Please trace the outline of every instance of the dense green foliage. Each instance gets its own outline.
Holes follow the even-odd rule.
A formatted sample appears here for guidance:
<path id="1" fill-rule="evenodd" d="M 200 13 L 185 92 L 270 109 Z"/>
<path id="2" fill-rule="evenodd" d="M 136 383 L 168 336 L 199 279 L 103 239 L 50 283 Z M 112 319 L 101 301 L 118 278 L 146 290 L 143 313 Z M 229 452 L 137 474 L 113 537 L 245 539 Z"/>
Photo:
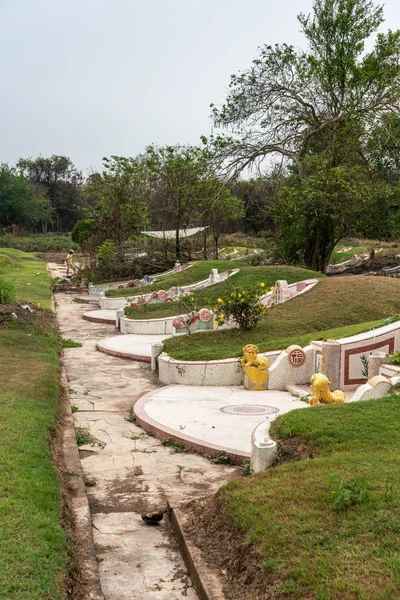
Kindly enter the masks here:
<path id="1" fill-rule="evenodd" d="M 337 241 L 352 232 L 371 237 L 387 238 L 398 233 L 400 173 L 396 157 L 400 128 L 397 109 L 400 96 L 400 74 L 397 67 L 400 57 L 400 32 L 377 33 L 373 48 L 367 52 L 366 47 L 383 22 L 383 9 L 368 0 L 314 0 L 312 15 L 298 15 L 308 49 L 304 51 L 289 45 L 264 46 L 250 69 L 231 77 L 230 91 L 222 108 L 212 108 L 216 125 L 232 128 L 237 135 L 221 134 L 211 139 L 211 149 L 234 172 L 261 161 L 268 155 L 284 160 L 284 168 L 273 170 L 269 194 L 263 203 L 279 231 L 278 248 L 280 257 L 292 263 L 303 263 L 313 269 L 324 270 Z M 274 194 L 277 170 L 280 192 Z M 272 209 L 267 209 L 272 199 Z"/>
<path id="2" fill-rule="evenodd" d="M 0 248 L 15 248 L 27 252 L 38 252 L 42 253 L 51 252 L 66 252 L 71 248 L 77 251 L 81 250 L 79 244 L 72 240 L 68 234 L 53 233 L 39 234 L 31 234 L 24 236 L 16 236 L 10 233 L 0 236 Z"/>
<path id="3" fill-rule="evenodd" d="M 17 168 L 33 188 L 41 191 L 51 204 L 54 218 L 53 231 L 70 231 L 82 214 L 82 193 L 83 177 L 81 172 L 77 170 L 69 157 L 61 155 L 53 155 L 48 158 L 40 156 L 36 158 L 22 158 L 17 161 Z"/>
<path id="4" fill-rule="evenodd" d="M 13 225 L 25 228 L 32 229 L 39 228 L 52 222 L 53 218 L 53 210 L 50 202 L 43 192 L 31 186 L 24 176 L 18 172 L 15 168 L 10 167 L 6 164 L 0 164 L 0 230 L 5 229 Z"/>

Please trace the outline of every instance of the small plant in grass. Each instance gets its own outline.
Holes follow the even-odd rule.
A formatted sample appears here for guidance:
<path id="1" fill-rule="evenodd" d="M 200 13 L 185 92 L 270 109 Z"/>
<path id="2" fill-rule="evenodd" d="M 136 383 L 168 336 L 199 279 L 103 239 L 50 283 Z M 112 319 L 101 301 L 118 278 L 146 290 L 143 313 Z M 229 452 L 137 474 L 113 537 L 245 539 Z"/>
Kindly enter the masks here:
<path id="1" fill-rule="evenodd" d="M 358 505 L 364 503 L 368 500 L 370 495 L 365 478 L 357 478 L 345 481 L 337 474 L 329 478 L 327 482 L 335 484 L 335 488 L 332 493 L 332 506 L 334 510 L 339 511 L 343 510 L 351 506 Z"/>
<path id="2" fill-rule="evenodd" d="M 180 442 L 176 443 L 169 441 L 171 440 L 166 440 L 163 442 L 163 446 L 168 447 L 171 451 L 173 453 L 179 453 L 186 452 L 186 449 L 184 445 Z"/>
<path id="3" fill-rule="evenodd" d="M 214 309 L 217 316 L 217 324 L 221 325 L 227 321 L 233 320 L 238 324 L 240 331 L 249 331 L 256 328 L 262 316 L 266 314 L 267 308 L 260 302 L 260 298 L 266 294 L 265 284 L 261 283 L 257 286 L 253 286 L 246 289 L 240 286 L 233 288 L 232 292 L 218 298 L 217 303 Z"/>
<path id="4" fill-rule="evenodd" d="M 16 303 L 16 291 L 14 285 L 2 278 L 0 278 L 0 304 L 12 304 Z"/>
<path id="5" fill-rule="evenodd" d="M 67 348 L 73 348 L 82 347 L 82 343 L 74 341 L 74 340 L 61 337 L 60 344 L 62 349 Z"/>
<path id="6" fill-rule="evenodd" d="M 250 462 L 250 459 L 246 459 L 243 465 L 243 467 L 242 476 L 246 477 L 252 475 L 253 473 Z"/>
<path id="7" fill-rule="evenodd" d="M 398 365 L 400 365 L 400 351 L 395 351 L 394 353 L 390 355 L 390 360 L 391 364 Z"/>

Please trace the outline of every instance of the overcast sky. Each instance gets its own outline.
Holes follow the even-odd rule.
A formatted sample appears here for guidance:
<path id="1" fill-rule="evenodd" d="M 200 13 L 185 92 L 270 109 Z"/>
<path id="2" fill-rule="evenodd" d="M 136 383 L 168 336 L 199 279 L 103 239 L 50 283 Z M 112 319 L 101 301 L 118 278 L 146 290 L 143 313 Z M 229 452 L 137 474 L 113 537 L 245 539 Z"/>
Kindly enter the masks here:
<path id="1" fill-rule="evenodd" d="M 148 144 L 198 143 L 200 135 L 210 133 L 209 103 L 222 103 L 231 73 L 246 69 L 255 56 L 259 45 L 285 42 L 304 46 L 296 16 L 301 11 L 309 13 L 313 0 L 119 0 L 0 0 L 0 162 L 13 162 L 20 157 L 66 153 L 85 174 L 92 167 L 99 168 L 103 155 L 135 156 Z M 385 0 L 386 29 L 400 29 L 400 0 Z"/>

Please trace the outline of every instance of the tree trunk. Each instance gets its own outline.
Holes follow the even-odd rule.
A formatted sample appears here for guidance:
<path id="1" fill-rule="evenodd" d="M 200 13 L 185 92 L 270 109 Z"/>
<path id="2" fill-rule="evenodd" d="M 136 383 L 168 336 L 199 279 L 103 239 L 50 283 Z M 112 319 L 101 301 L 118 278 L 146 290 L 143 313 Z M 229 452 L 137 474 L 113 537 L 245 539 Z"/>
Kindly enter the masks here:
<path id="1" fill-rule="evenodd" d="M 203 232 L 203 259 L 206 260 L 207 260 L 207 229 L 205 228 Z"/>
<path id="2" fill-rule="evenodd" d="M 318 223 L 313 230 L 309 232 L 308 239 L 308 245 L 305 254 L 305 263 L 307 267 L 315 271 L 324 272 L 328 266 L 330 258 L 335 246 L 335 242 L 334 227 L 331 221 L 327 219 L 327 221 Z"/>
<path id="3" fill-rule="evenodd" d="M 217 261 L 218 259 L 218 244 L 219 236 L 214 236 L 214 241 L 215 245 L 214 252 L 214 257 Z"/>
<path id="4" fill-rule="evenodd" d="M 179 223 L 176 229 L 176 260 L 179 261 L 180 261 L 181 255 L 180 243 L 179 230 Z"/>

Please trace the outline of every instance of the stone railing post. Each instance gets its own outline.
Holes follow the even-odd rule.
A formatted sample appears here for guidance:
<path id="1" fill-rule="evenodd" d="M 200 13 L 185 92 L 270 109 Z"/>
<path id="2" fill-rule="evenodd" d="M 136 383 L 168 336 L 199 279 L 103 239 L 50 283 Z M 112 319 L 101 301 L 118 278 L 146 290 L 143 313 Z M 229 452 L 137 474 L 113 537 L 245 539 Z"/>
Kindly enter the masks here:
<path id="1" fill-rule="evenodd" d="M 327 376 L 330 381 L 331 389 L 340 389 L 341 373 L 341 346 L 336 340 L 329 340 L 322 343 L 322 361 L 321 372 Z"/>

